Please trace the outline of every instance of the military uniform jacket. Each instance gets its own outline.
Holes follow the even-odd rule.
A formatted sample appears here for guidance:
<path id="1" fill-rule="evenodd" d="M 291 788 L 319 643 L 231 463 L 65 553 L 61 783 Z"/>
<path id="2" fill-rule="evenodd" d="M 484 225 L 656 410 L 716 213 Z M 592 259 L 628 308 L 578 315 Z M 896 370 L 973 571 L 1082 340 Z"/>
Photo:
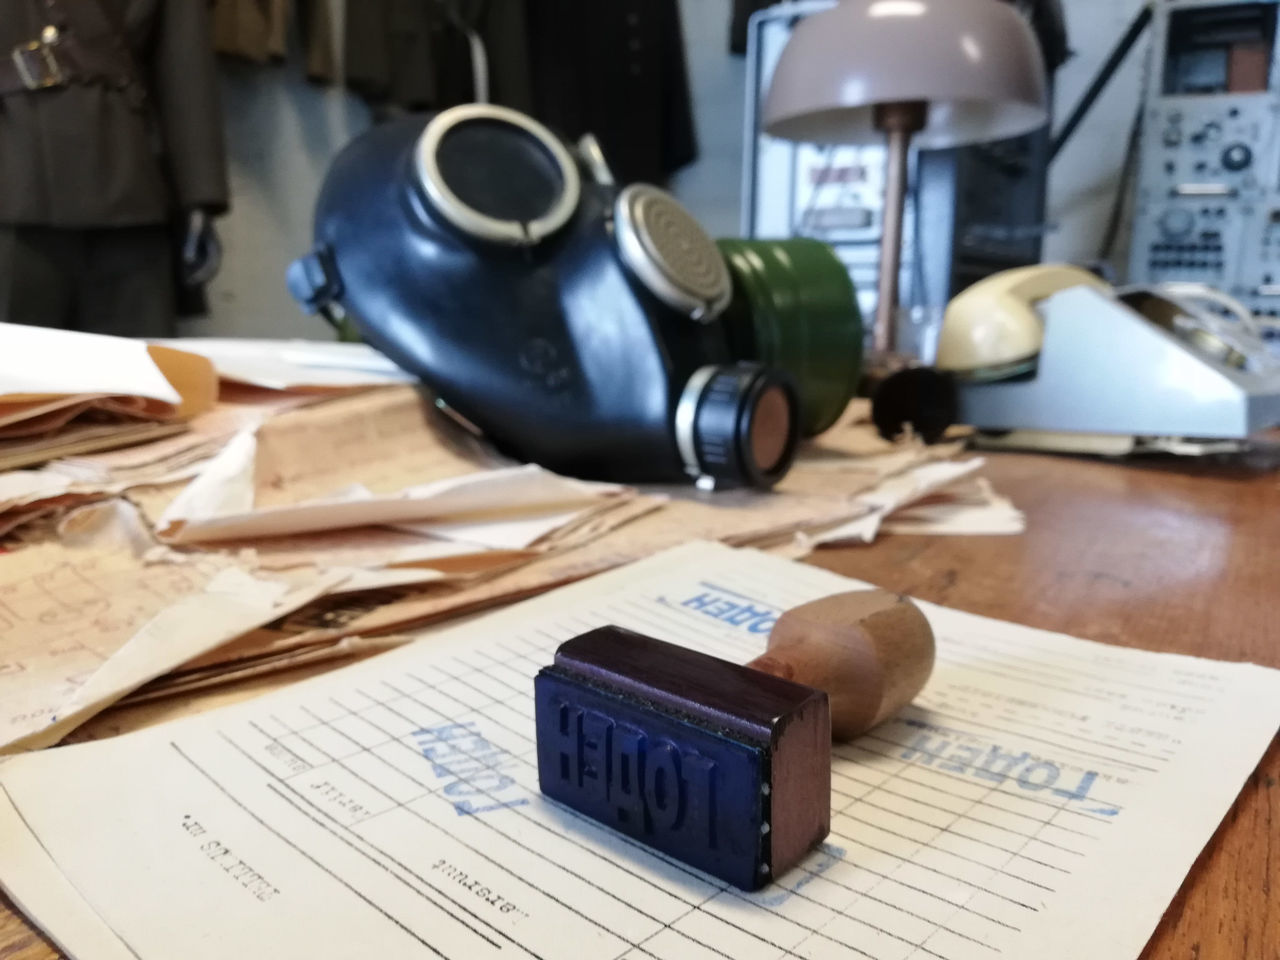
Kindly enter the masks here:
<path id="1" fill-rule="evenodd" d="M 225 148 L 207 0 L 61 0 L 60 6 L 79 45 L 116 44 L 123 37 L 136 66 L 138 83 L 128 86 L 91 81 L 0 96 L 0 225 L 39 225 L 72 229 L 165 223 L 178 210 L 203 208 L 216 213 L 225 210 L 228 200 Z M 0 55 L 7 58 L 14 47 L 37 39 L 50 19 L 44 0 L 0 0 Z"/>

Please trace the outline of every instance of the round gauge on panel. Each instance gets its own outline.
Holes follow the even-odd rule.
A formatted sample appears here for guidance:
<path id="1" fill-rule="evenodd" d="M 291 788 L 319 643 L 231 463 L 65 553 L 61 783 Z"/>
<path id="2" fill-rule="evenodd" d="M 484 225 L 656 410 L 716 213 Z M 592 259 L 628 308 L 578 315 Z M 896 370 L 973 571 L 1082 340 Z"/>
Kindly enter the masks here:
<path id="1" fill-rule="evenodd" d="M 1243 143 L 1238 142 L 1228 145 L 1221 154 L 1221 164 L 1227 171 L 1238 172 L 1247 168 L 1252 164 L 1253 156 L 1251 148 Z"/>
<path id="2" fill-rule="evenodd" d="M 1178 207 L 1167 209 L 1159 218 L 1158 223 L 1161 232 L 1168 238 L 1175 239 L 1187 236 L 1195 229 L 1195 214 L 1190 210 Z"/>

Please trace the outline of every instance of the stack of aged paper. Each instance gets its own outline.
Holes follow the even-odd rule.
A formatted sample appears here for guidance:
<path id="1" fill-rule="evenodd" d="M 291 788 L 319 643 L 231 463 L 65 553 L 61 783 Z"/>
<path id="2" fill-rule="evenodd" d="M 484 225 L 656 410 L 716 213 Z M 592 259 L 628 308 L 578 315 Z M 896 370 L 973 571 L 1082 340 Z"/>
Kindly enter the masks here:
<path id="1" fill-rule="evenodd" d="M 533 465 L 511 463 L 440 414 L 428 394 L 395 379 L 366 348 L 334 344 L 271 344 L 261 353 L 240 341 L 193 342 L 223 380 L 216 405 L 194 417 L 185 433 L 128 448 L 62 458 L 35 470 L 0 472 L 0 532 L 18 552 L 0 559 L 0 753 L 54 744 L 81 723 L 117 701 L 155 701 L 295 668 L 351 659 L 395 645 L 410 630 L 551 589 L 694 539 L 755 546 L 798 557 L 823 541 L 868 540 L 894 510 L 973 475 L 982 461 L 955 462 L 962 444 L 887 443 L 876 436 L 857 403 L 834 429 L 806 446 L 789 476 L 773 491 L 701 492 L 690 486 L 638 489 L 561 477 Z"/>
<path id="2" fill-rule="evenodd" d="M 185 421 L 213 407 L 217 394 L 217 376 L 210 360 L 175 348 L 126 339 L 0 322 L 0 470 L 13 469 L 59 457 L 141 443 L 183 432 Z"/>
<path id="3" fill-rule="evenodd" d="M 326 392 L 363 388 L 394 383 L 411 382 L 416 379 L 366 344 L 291 340 L 287 341 L 254 339 L 188 338 L 157 342 L 171 347 L 203 356 L 212 361 L 222 381 L 276 390 Z"/>
<path id="4" fill-rule="evenodd" d="M 237 432 L 261 422 L 278 412 L 315 402 L 309 395 L 223 386 L 213 407 L 184 424 L 175 424 L 181 433 L 110 450 L 54 459 L 39 468 L 0 472 L 0 537 L 41 517 L 86 502 L 132 490 L 141 490 L 140 497 L 166 501 L 161 491 L 174 491 L 201 472 L 206 462 L 219 453 Z"/>

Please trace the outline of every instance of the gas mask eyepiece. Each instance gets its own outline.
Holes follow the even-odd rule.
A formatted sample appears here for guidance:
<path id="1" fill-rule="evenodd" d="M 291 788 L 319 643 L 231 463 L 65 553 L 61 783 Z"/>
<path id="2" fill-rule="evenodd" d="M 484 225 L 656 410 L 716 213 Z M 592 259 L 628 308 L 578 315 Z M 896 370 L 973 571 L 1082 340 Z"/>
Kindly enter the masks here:
<path id="1" fill-rule="evenodd" d="M 565 226 L 577 209 L 581 198 L 581 179 L 578 167 L 565 145 L 540 123 L 514 110 L 492 105 L 472 104 L 454 108 L 436 115 L 424 129 L 414 151 L 415 174 L 434 211 L 466 236 L 479 240 L 518 246 L 534 246 Z"/>

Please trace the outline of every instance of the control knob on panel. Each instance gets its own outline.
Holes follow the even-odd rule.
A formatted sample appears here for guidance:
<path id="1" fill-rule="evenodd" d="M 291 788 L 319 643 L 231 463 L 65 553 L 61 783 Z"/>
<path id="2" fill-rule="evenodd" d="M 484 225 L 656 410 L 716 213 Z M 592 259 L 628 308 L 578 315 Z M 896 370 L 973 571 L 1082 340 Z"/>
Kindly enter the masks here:
<path id="1" fill-rule="evenodd" d="M 1165 211 L 1160 217 L 1158 222 L 1161 232 L 1168 238 L 1175 239 L 1184 237 L 1191 233 L 1195 225 L 1195 216 L 1191 211 L 1181 208 L 1172 208 Z"/>
<path id="2" fill-rule="evenodd" d="M 1223 151 L 1221 157 L 1222 166 L 1228 171 L 1237 172 L 1245 169 L 1251 165 L 1253 157 L 1250 147 L 1243 143 L 1236 142 L 1227 146 Z"/>

